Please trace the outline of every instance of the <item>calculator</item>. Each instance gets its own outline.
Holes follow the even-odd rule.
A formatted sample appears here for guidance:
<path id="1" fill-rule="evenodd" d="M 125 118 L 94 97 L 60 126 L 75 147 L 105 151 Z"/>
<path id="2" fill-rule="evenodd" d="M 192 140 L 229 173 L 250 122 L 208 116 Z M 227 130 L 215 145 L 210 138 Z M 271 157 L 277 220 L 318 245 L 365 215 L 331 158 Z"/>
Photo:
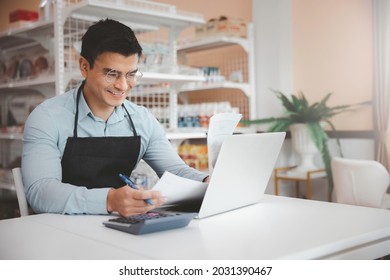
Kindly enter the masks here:
<path id="1" fill-rule="evenodd" d="M 130 216 L 128 217 L 122 217 L 112 218 L 102 223 L 107 227 L 137 235 L 167 230 L 184 227 L 188 225 L 191 220 L 198 214 L 196 213 L 188 213 L 168 212 L 160 211 L 154 210 L 156 211 L 151 211 L 144 214 Z"/>

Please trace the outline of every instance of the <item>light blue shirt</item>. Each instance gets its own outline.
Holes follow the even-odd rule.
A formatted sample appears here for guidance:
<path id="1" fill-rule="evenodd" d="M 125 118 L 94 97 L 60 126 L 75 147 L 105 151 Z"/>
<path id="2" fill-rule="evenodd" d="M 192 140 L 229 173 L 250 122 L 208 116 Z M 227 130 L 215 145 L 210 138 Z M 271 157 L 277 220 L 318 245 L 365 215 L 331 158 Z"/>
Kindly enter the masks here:
<path id="1" fill-rule="evenodd" d="M 76 105 L 77 88 L 60 95 L 46 100 L 34 109 L 26 121 L 23 138 L 22 173 L 27 199 L 34 212 L 38 213 L 42 212 L 72 214 L 107 214 L 106 203 L 108 188 L 89 189 L 69 184 L 62 183 L 62 175 L 61 160 L 68 137 L 73 137 L 74 122 Z M 137 133 L 141 138 L 141 145 L 138 162 L 143 159 L 152 167 L 159 177 L 166 171 L 187 178 L 201 181 L 208 175 L 191 168 L 183 162 L 166 137 L 165 132 L 161 125 L 151 113 L 145 108 L 137 105 L 126 100 L 124 104 L 132 119 Z M 122 107 L 117 107 L 107 121 L 93 115 L 82 94 L 79 101 L 78 137 L 129 136 L 134 135 L 126 113 Z"/>

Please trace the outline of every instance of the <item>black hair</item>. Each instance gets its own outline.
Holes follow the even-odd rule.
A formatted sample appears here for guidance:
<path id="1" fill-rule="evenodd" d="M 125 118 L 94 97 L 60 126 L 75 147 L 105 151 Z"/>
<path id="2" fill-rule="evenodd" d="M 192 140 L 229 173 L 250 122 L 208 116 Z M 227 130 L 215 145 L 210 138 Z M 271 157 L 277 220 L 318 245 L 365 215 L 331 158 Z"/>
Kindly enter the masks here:
<path id="1" fill-rule="evenodd" d="M 104 52 L 111 52 L 118 53 L 124 56 L 128 56 L 136 54 L 141 57 L 142 53 L 142 49 L 135 35 L 133 30 L 129 27 L 115 20 L 106 18 L 99 21 L 90 26 L 82 38 L 81 56 L 86 59 L 92 68 L 97 57 Z"/>

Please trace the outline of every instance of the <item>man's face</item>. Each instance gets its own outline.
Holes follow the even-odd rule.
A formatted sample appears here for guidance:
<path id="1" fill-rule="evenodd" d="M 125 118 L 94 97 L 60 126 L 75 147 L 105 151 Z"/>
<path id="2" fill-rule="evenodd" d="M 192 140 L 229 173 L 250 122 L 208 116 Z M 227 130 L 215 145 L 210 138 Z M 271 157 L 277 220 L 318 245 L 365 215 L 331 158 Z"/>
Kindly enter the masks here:
<path id="1" fill-rule="evenodd" d="M 80 59 L 80 70 L 86 81 L 84 88 L 84 95 L 90 108 L 94 114 L 99 115 L 99 113 L 97 112 L 111 110 L 115 107 L 119 106 L 123 103 L 129 92 L 136 84 L 134 77 L 138 69 L 138 55 L 136 54 L 127 57 L 117 53 L 107 52 L 98 56 L 94 64 L 93 68 L 91 68 L 88 62 L 83 58 Z"/>

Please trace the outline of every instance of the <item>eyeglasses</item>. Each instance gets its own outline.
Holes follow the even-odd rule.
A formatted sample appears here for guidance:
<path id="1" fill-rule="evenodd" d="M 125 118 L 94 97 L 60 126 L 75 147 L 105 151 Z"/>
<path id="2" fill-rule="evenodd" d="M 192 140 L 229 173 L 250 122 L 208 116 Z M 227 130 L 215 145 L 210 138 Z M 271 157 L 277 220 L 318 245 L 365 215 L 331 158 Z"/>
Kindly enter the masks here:
<path id="1" fill-rule="evenodd" d="M 138 81 L 142 78 L 143 74 L 141 71 L 137 70 L 137 72 L 129 72 L 125 74 L 115 70 L 108 70 L 105 74 L 105 78 L 106 82 L 111 84 L 124 75 L 126 79 L 127 83 L 133 83 Z"/>

